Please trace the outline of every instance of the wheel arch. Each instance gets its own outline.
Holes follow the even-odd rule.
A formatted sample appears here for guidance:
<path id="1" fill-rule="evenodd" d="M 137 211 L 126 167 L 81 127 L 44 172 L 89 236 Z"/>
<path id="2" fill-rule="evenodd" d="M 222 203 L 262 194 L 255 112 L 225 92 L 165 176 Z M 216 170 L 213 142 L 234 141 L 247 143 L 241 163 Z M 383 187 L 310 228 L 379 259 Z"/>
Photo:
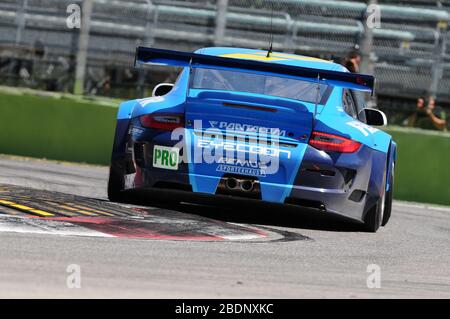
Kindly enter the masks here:
<path id="1" fill-rule="evenodd" d="M 391 142 L 389 146 L 388 155 L 388 159 L 387 164 L 388 162 L 386 177 L 387 175 L 386 182 L 386 191 L 389 191 L 392 185 L 390 185 L 390 178 L 387 178 L 391 175 L 393 166 L 395 163 L 397 159 L 397 145 L 392 139 Z"/>

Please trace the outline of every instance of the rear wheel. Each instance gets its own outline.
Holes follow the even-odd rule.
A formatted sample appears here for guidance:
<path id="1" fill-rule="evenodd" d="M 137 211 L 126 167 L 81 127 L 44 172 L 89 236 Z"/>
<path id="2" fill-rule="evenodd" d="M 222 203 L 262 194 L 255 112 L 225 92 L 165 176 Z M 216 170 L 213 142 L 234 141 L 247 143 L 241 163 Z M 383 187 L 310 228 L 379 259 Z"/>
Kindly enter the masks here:
<path id="1" fill-rule="evenodd" d="M 394 168 L 395 166 L 393 162 L 392 166 L 391 171 L 389 178 L 389 183 L 390 187 L 388 192 L 386 192 L 384 208 L 383 217 L 381 225 L 384 226 L 388 223 L 389 220 L 391 215 L 392 205 L 393 196 L 394 178 Z"/>
<path id="2" fill-rule="evenodd" d="M 125 200 L 125 196 L 122 192 L 124 188 L 124 177 L 123 173 L 121 169 L 115 165 L 111 164 L 110 167 L 109 177 L 108 184 L 108 189 L 107 191 L 109 200 L 115 202 L 124 202 Z"/>
<path id="3" fill-rule="evenodd" d="M 161 194 L 157 195 L 150 192 L 145 193 L 145 196 L 139 196 L 124 190 L 125 188 L 125 168 L 120 165 L 120 164 L 110 164 L 110 170 L 109 174 L 108 187 L 107 191 L 109 200 L 113 202 L 124 203 L 136 204 L 148 206 L 162 207 L 166 207 L 172 205 L 176 205 L 180 202 L 172 197 Z"/>
<path id="4" fill-rule="evenodd" d="M 364 223 L 365 229 L 367 232 L 371 232 L 375 233 L 381 225 L 381 223 L 383 219 L 383 204 L 385 200 L 384 195 L 383 195 L 373 207 L 367 212 Z"/>
<path id="5" fill-rule="evenodd" d="M 384 217 L 386 198 L 387 193 L 386 192 L 386 175 L 383 179 L 382 185 L 384 185 L 381 196 L 377 202 L 367 213 L 365 217 L 364 224 L 366 231 L 375 233 L 382 224 Z"/>

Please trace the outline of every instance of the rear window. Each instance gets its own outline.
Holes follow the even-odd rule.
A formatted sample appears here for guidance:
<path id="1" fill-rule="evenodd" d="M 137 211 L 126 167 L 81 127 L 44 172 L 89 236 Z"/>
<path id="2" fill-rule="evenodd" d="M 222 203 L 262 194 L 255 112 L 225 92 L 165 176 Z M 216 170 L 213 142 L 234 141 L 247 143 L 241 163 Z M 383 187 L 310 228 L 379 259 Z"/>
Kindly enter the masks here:
<path id="1" fill-rule="evenodd" d="M 317 83 L 295 79 L 267 75 L 226 70 L 222 70 L 199 68 L 195 68 L 193 72 L 193 78 L 191 82 L 191 88 L 196 89 L 218 90 L 225 91 L 243 92 L 267 95 L 284 98 L 292 99 L 305 102 L 314 103 L 317 99 L 319 104 L 325 104 L 331 92 L 332 87 L 324 84 L 319 84 L 319 93 L 317 97 Z"/>

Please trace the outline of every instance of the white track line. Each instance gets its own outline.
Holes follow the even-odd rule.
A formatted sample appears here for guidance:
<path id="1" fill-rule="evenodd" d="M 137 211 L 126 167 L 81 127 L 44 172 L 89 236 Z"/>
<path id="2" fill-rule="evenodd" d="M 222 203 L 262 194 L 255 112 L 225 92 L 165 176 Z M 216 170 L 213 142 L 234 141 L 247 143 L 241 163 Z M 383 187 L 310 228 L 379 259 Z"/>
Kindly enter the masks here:
<path id="1" fill-rule="evenodd" d="M 228 240 L 243 240 L 260 239 L 266 237 L 261 235 L 254 233 L 256 234 L 230 235 L 221 235 L 218 237 Z"/>
<path id="2" fill-rule="evenodd" d="M 111 235 L 93 230 L 67 222 L 44 220 L 37 218 L 32 218 L 16 216 L 0 216 L 0 232 L 32 233 L 37 234 L 45 234 L 69 236 L 107 237 L 116 237 Z"/>
<path id="3" fill-rule="evenodd" d="M 57 221 L 38 218 L 32 218 L 20 216 L 0 215 L 0 232 L 32 233 L 37 234 L 44 234 L 70 236 L 104 237 L 113 238 L 122 236 L 117 236 L 97 231 L 66 221 Z M 206 227 L 205 231 L 211 238 L 215 237 L 230 241 L 245 240 L 264 238 L 266 236 L 256 233 L 251 233 L 243 234 L 235 230 L 231 231 L 227 230 L 225 235 L 224 230 L 214 225 L 212 226 Z M 165 222 L 173 222 L 173 220 L 165 220 Z M 151 221 L 142 221 L 146 223 Z"/>
<path id="4" fill-rule="evenodd" d="M 450 207 L 446 206 L 439 206 L 431 204 L 420 203 L 412 202 L 404 202 L 394 201 L 394 206 L 408 207 L 411 208 L 424 209 L 433 210 L 437 211 L 450 212 Z"/>

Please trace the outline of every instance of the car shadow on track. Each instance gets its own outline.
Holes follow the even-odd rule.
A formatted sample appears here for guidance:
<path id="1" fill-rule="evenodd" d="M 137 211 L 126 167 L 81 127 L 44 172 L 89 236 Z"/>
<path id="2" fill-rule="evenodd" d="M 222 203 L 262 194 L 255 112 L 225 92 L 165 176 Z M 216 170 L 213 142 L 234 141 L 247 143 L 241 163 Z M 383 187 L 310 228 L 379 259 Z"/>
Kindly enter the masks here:
<path id="1" fill-rule="evenodd" d="M 153 201 L 149 202 L 146 198 L 145 194 L 134 194 L 129 198 L 129 202 L 134 204 L 168 209 L 218 220 L 228 222 L 260 225 L 285 227 L 339 232 L 357 232 L 364 231 L 363 225 L 352 220 L 340 216 L 317 210 L 272 204 L 245 204 L 241 203 L 237 204 L 229 201 L 221 201 L 212 206 L 202 203 L 193 204 L 184 202 L 180 203 L 169 201 L 163 201 L 156 203 Z"/>

